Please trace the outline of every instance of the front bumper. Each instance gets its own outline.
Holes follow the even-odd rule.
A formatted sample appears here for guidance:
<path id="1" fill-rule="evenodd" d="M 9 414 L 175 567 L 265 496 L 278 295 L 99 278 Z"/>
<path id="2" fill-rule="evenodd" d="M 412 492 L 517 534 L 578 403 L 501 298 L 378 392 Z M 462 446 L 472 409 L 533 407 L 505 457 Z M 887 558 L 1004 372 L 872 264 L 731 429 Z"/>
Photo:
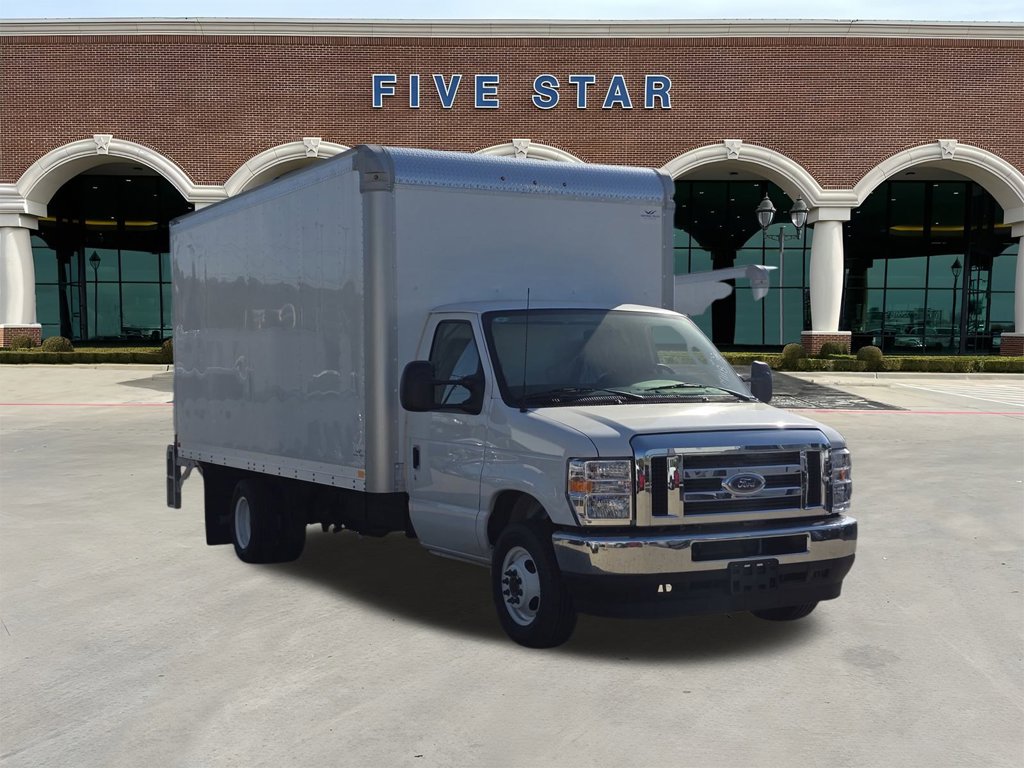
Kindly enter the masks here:
<path id="1" fill-rule="evenodd" d="M 679 532 L 635 536 L 619 535 L 595 535 L 591 532 L 557 531 L 552 535 L 555 554 L 566 583 L 580 611 L 605 615 L 629 616 L 735 612 L 794 605 L 839 597 L 842 581 L 853 564 L 858 527 L 855 519 L 844 516 L 812 522 L 802 521 L 756 529 Z"/>

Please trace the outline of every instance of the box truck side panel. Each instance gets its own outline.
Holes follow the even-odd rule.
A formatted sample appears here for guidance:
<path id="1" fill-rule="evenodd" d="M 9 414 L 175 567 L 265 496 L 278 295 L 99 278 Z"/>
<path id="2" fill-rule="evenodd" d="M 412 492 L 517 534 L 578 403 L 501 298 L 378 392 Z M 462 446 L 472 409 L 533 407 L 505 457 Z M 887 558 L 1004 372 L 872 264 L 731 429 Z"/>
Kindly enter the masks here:
<path id="1" fill-rule="evenodd" d="M 663 239 L 663 211 L 648 204 L 567 199 L 485 192 L 403 187 L 396 190 L 397 269 L 399 326 L 398 352 L 400 360 L 413 360 L 423 317 L 433 308 L 444 304 L 477 301 L 526 300 L 529 290 L 531 301 L 612 302 L 663 305 L 664 270 L 637 267 L 636 253 L 660 252 Z"/>
<path id="2" fill-rule="evenodd" d="M 328 163 L 183 218 L 172 227 L 175 323 L 175 425 L 184 457 L 355 489 L 363 489 L 366 451 L 362 207 L 357 177 L 348 162 Z"/>

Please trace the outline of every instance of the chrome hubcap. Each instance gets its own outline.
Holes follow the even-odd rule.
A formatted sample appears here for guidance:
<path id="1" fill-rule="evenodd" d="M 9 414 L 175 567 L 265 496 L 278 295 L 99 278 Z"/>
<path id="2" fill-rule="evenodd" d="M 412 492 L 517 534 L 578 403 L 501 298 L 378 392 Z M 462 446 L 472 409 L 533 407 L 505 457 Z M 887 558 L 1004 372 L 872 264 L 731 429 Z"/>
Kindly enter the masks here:
<path id="1" fill-rule="evenodd" d="M 532 556 L 526 549 L 517 546 L 510 549 L 504 558 L 502 566 L 502 591 L 505 608 L 512 619 L 521 626 L 527 626 L 535 620 L 540 606 L 541 594 L 539 577 L 536 564 Z"/>
<path id="2" fill-rule="evenodd" d="M 249 504 L 244 496 L 237 501 L 234 513 L 234 519 L 236 542 L 241 549 L 246 549 L 249 545 L 251 537 L 251 520 Z"/>

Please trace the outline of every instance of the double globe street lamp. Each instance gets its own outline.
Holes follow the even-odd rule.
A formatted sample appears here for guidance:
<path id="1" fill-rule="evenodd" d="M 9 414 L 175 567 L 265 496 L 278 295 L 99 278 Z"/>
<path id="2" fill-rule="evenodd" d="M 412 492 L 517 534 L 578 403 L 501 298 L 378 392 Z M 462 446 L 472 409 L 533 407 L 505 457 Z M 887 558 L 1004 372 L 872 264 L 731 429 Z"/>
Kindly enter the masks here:
<path id="1" fill-rule="evenodd" d="M 779 330 L 780 344 L 785 344 L 784 335 L 784 316 L 782 287 L 784 279 L 783 275 L 785 243 L 786 239 L 795 240 L 800 238 L 802 228 L 805 226 L 809 212 L 807 204 L 798 196 L 789 212 L 790 221 L 796 230 L 796 234 L 785 234 L 785 222 L 781 223 L 776 234 L 769 234 L 767 230 L 774 220 L 777 211 L 767 193 L 756 209 L 757 220 L 766 239 L 779 241 Z"/>

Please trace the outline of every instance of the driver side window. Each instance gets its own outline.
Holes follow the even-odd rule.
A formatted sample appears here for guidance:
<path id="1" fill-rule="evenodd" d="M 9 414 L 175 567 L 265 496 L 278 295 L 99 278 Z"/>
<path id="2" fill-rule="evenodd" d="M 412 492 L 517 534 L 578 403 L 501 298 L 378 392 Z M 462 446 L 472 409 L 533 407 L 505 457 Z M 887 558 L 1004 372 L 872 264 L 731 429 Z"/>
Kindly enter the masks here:
<path id="1" fill-rule="evenodd" d="M 445 381 L 466 380 L 466 384 L 442 384 L 435 387 L 434 399 L 438 409 L 443 410 L 450 408 L 480 414 L 483 398 L 483 377 L 479 353 L 473 334 L 472 326 L 466 321 L 441 321 L 436 328 L 429 359 L 433 366 L 436 379 Z"/>

